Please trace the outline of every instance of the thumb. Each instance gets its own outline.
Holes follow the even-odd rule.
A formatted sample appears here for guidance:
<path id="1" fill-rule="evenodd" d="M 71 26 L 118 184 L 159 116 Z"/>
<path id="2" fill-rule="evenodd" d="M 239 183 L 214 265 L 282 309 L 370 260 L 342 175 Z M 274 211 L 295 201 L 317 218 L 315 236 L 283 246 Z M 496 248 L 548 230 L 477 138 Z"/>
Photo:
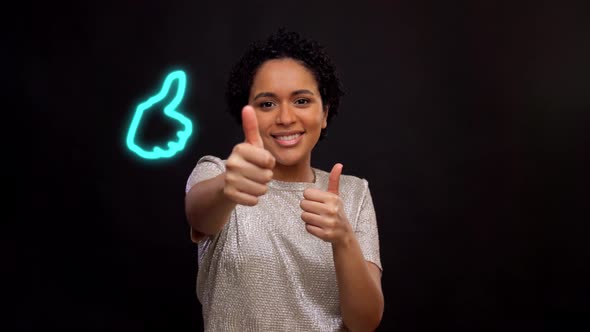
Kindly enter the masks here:
<path id="1" fill-rule="evenodd" d="M 329 176 L 328 188 L 328 192 L 335 193 L 333 194 L 339 195 L 339 183 L 341 172 L 342 174 L 343 165 L 339 163 L 338 163 L 333 166 Z"/>
<path id="2" fill-rule="evenodd" d="M 242 113 L 242 125 L 245 137 L 246 142 L 261 148 L 263 147 L 262 139 L 259 132 L 257 120 L 256 115 L 254 109 L 248 105 L 243 108 Z"/>
<path id="3" fill-rule="evenodd" d="M 170 73 L 167 77 L 163 85 L 162 89 L 160 93 L 164 95 L 163 97 L 173 97 L 166 106 L 166 108 L 175 109 L 179 104 L 182 100 L 185 93 L 186 87 L 186 75 L 182 70 L 178 70 Z M 173 85 L 176 88 L 172 88 Z"/>

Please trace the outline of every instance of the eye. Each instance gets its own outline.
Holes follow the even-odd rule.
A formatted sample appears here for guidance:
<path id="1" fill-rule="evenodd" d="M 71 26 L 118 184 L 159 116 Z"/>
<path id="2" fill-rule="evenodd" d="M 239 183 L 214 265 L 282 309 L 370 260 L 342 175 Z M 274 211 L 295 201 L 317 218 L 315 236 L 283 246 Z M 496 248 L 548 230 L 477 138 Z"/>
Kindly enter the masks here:
<path id="1" fill-rule="evenodd" d="M 297 100 L 296 99 L 295 104 L 302 105 L 309 104 L 310 102 L 310 100 L 308 99 L 302 98 Z"/>
<path id="2" fill-rule="evenodd" d="M 259 102 L 259 107 L 264 109 L 265 108 L 270 108 L 274 106 L 274 103 L 270 101 L 265 101 L 260 103 Z"/>

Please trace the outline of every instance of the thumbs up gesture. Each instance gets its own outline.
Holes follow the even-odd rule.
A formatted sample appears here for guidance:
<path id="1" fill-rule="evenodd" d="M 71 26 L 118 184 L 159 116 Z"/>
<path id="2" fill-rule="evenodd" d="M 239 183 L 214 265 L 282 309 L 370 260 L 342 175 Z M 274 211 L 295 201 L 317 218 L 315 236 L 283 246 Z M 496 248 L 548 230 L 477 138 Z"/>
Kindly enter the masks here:
<path id="1" fill-rule="evenodd" d="M 339 182 L 342 171 L 343 165 L 338 162 L 332 169 L 329 178 L 328 191 L 323 191 L 316 188 L 309 188 L 304 191 L 304 198 L 300 204 L 303 211 L 301 218 L 306 224 L 306 230 L 313 235 L 325 241 L 334 244 L 345 244 L 347 240 L 352 233 L 352 229 L 346 216 L 342 201 L 339 195 Z"/>
<path id="2" fill-rule="evenodd" d="M 252 206 L 258 204 L 258 198 L 267 192 L 267 184 L 273 177 L 273 170 L 275 163 L 275 159 L 270 152 L 264 149 L 262 139 L 259 132 L 257 120 L 254 109 L 250 106 L 245 106 L 242 111 L 242 125 L 245 137 L 245 141 L 235 146 L 227 160 L 226 165 L 226 172 L 224 178 L 224 187 L 223 191 L 225 196 L 237 204 Z"/>
<path id="3" fill-rule="evenodd" d="M 167 158 L 172 156 L 184 148 L 187 141 L 191 135 L 193 126 L 191 121 L 180 112 L 177 108 L 183 98 L 186 87 L 186 75 L 183 71 L 179 70 L 171 73 L 167 76 L 159 93 L 138 105 L 127 134 L 126 141 L 128 148 L 143 158 L 150 159 Z M 176 133 L 178 140 L 172 140 L 167 143 L 164 148 L 159 146 L 155 146 L 148 148 L 140 146 L 136 141 L 136 136 L 143 118 L 144 113 L 155 110 L 164 108 L 164 114 L 183 125 L 183 129 Z M 163 100 L 167 99 L 167 97 L 173 97 L 167 104 L 163 104 Z M 157 107 L 162 104 L 164 107 Z"/>

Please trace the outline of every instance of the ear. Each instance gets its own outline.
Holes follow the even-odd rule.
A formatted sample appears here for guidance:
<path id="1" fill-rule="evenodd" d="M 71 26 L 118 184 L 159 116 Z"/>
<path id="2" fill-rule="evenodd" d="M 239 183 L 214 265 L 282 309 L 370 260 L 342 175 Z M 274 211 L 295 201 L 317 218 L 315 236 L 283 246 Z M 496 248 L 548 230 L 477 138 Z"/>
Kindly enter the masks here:
<path id="1" fill-rule="evenodd" d="M 324 129 L 327 127 L 327 119 L 329 111 L 329 105 L 326 105 L 324 108 L 323 115 L 322 124 L 321 128 Z"/>

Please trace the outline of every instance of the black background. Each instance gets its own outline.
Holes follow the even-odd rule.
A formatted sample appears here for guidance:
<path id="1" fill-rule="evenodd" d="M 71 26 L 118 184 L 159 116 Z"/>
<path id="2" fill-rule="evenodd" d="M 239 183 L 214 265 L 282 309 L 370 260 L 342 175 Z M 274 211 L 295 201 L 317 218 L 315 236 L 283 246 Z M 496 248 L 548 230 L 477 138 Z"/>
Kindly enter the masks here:
<path id="1" fill-rule="evenodd" d="M 19 107 L 32 124 L 27 148 L 18 150 L 30 160 L 21 187 L 26 234 L 13 248 L 24 255 L 18 262 L 28 284 L 16 299 L 15 330 L 138 331 L 198 331 L 202 329 L 200 306 L 194 292 L 197 248 L 190 241 L 184 210 L 184 185 L 198 158 L 206 153 L 226 158 L 234 144 L 242 140 L 241 129 L 224 112 L 223 94 L 228 71 L 248 43 L 283 25 L 324 43 L 337 65 L 346 93 L 327 138 L 314 151 L 314 166 L 328 170 L 337 162 L 344 163 L 344 172 L 368 179 L 372 191 L 380 230 L 385 312 L 379 331 L 581 331 L 588 328 L 588 214 L 587 159 L 590 100 L 590 15 L 584 2 L 504 1 L 418 1 L 311 2 L 139 1 L 64 2 L 25 5 L 11 27 L 19 61 L 17 79 Z M 167 72 L 181 68 L 188 73 L 187 94 L 181 106 L 197 127 L 185 150 L 170 160 L 142 161 L 127 150 L 124 138 L 136 104 L 158 91 Z M 170 138 L 176 129 L 162 117 L 151 116 L 146 141 Z"/>

